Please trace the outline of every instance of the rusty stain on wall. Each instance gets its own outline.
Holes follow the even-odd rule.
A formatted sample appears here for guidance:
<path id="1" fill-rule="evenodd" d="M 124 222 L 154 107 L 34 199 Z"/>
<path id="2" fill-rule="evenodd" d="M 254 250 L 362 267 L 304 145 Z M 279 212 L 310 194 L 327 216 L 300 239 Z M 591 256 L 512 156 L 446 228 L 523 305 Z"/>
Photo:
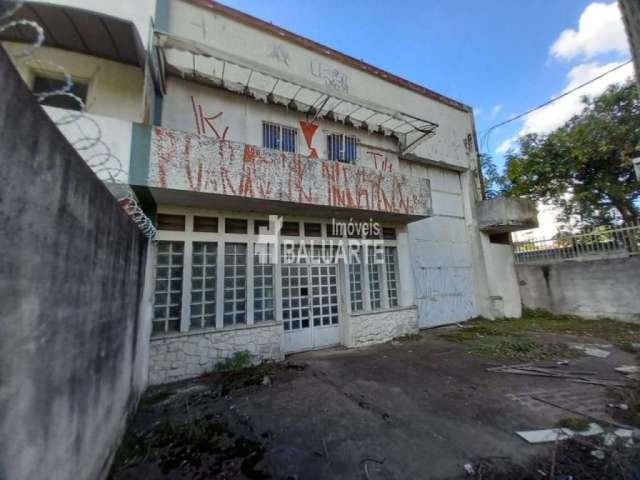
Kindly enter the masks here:
<path id="1" fill-rule="evenodd" d="M 430 215 L 431 198 L 428 180 L 389 173 L 362 166 L 322 160 L 235 142 L 155 127 L 152 135 L 149 180 L 150 186 L 268 200 L 275 200 L 332 207 L 337 207 L 423 216 Z"/>

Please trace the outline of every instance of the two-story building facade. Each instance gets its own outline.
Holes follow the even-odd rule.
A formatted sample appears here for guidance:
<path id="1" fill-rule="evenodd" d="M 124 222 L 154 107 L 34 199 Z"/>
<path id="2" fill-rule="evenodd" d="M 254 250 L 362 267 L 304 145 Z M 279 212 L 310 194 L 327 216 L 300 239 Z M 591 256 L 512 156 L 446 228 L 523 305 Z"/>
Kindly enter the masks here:
<path id="1" fill-rule="evenodd" d="M 421 328 L 458 322 L 480 315 L 493 317 L 520 316 L 520 300 L 507 233 L 529 225 L 510 212 L 494 216 L 493 204 L 483 203 L 472 108 L 300 36 L 217 3 L 194 0 L 145 0 L 137 3 L 77 0 L 44 4 L 29 2 L 16 14 L 43 27 L 44 45 L 24 56 L 24 42 L 31 41 L 28 24 L 2 34 L 3 45 L 54 120 L 98 174 L 133 191 L 159 233 L 150 252 L 146 291 L 150 333 L 150 383 L 159 383 L 204 373 L 235 352 L 248 350 L 254 360 L 280 360 L 285 354 L 337 345 L 362 346 L 417 332 Z M 47 96 L 47 91 L 63 88 L 67 94 Z"/>

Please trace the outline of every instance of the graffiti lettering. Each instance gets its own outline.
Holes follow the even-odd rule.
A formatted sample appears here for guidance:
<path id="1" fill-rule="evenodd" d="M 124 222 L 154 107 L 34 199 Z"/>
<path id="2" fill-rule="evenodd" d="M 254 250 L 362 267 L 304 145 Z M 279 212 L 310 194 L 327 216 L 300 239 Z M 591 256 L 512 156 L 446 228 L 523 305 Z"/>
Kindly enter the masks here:
<path id="1" fill-rule="evenodd" d="M 196 104 L 194 97 L 190 97 L 193 110 L 196 127 L 196 132 L 200 135 L 207 135 L 207 126 L 211 130 L 218 140 L 225 140 L 229 129 L 229 127 L 225 126 L 221 134 L 215 126 L 213 122 L 222 116 L 224 112 L 220 112 L 212 116 L 206 116 L 203 112 L 202 104 Z"/>
<path id="2" fill-rule="evenodd" d="M 373 160 L 375 169 L 380 170 L 384 172 L 392 172 L 393 164 L 387 159 L 386 155 L 373 151 L 365 151 Z"/>
<path id="3" fill-rule="evenodd" d="M 264 200 L 282 201 L 331 207 L 398 213 L 422 216 L 429 214 L 431 201 L 428 183 L 424 180 L 361 166 L 310 158 L 299 154 L 289 153 L 198 135 L 192 135 L 157 127 L 153 129 L 149 185 L 179 190 L 195 191 L 223 195 L 233 195 Z"/>
<path id="4" fill-rule="evenodd" d="M 342 93 L 349 93 L 349 84 L 347 75 L 335 68 L 328 66 L 316 61 L 311 60 L 310 65 L 310 70 L 312 75 L 322 80 L 326 86 Z"/>

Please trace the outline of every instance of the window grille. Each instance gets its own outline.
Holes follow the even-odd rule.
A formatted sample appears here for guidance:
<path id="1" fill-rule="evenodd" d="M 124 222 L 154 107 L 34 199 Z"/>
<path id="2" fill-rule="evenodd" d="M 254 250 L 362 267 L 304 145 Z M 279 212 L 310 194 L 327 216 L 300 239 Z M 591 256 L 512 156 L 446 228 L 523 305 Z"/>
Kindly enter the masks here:
<path id="1" fill-rule="evenodd" d="M 270 123 L 264 122 L 263 125 L 263 146 L 266 148 L 294 153 L 296 152 L 297 138 L 297 129 Z"/>
<path id="2" fill-rule="evenodd" d="M 346 163 L 355 163 L 357 156 L 357 138 L 354 136 L 349 136 L 341 134 L 327 134 L 327 148 L 328 160 L 334 161 L 338 161 Z"/>

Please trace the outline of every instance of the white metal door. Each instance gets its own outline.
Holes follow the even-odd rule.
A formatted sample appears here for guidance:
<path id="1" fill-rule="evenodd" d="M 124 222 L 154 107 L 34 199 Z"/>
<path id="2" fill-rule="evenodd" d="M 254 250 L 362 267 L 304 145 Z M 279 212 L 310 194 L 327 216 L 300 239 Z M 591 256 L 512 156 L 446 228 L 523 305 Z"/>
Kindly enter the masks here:
<path id="1" fill-rule="evenodd" d="M 337 281 L 337 265 L 282 265 L 282 308 L 284 335 L 284 344 L 285 353 L 298 352 L 338 344 L 339 340 L 339 319 Z"/>

